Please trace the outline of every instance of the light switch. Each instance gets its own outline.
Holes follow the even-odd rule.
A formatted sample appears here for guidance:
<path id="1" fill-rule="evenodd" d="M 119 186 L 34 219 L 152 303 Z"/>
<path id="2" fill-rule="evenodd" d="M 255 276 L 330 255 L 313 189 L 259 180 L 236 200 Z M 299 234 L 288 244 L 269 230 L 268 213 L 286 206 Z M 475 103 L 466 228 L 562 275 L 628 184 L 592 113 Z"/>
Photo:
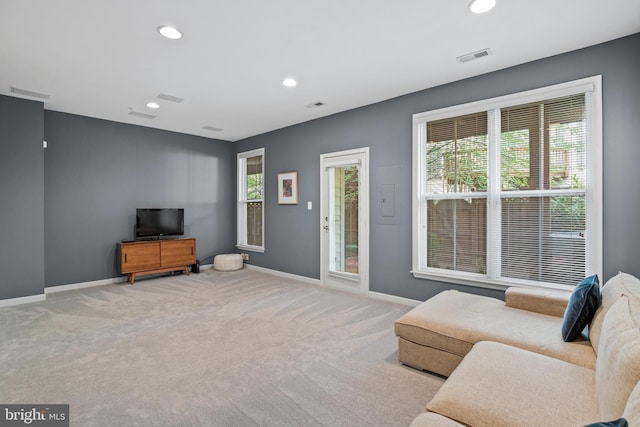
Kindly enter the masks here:
<path id="1" fill-rule="evenodd" d="M 307 204 L 307 208 L 308 210 L 312 210 L 312 201 L 308 201 Z"/>

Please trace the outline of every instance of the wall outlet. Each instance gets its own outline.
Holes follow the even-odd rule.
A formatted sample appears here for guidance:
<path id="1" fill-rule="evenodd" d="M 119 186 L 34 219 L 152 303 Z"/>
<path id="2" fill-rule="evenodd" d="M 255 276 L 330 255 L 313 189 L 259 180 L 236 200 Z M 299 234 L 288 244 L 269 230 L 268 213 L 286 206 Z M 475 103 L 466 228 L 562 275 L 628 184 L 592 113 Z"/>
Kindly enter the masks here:
<path id="1" fill-rule="evenodd" d="M 247 253 L 241 253 L 241 254 L 243 261 L 248 261 L 249 259 L 249 254 Z"/>

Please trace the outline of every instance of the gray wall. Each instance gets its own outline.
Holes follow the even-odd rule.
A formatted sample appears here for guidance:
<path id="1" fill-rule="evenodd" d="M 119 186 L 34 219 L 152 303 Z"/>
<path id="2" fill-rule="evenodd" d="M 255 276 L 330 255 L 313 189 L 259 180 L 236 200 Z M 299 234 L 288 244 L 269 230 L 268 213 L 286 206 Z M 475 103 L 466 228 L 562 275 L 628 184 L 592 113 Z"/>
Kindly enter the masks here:
<path id="1" fill-rule="evenodd" d="M 44 154 L 42 146 L 44 128 L 43 103 L 4 96 L 0 96 L 0 264 L 0 299 L 14 298 L 42 294 L 44 290 Z"/>
<path id="2" fill-rule="evenodd" d="M 197 238 L 197 255 L 200 260 L 233 249 L 235 242 L 235 229 L 229 225 L 235 223 L 235 189 L 233 185 L 234 165 L 232 144 L 228 142 L 45 110 L 45 138 L 48 142 L 44 165 L 45 194 L 44 199 L 45 223 L 45 283 L 47 287 L 118 277 L 117 242 L 134 238 L 135 208 L 185 208 L 185 235 Z"/>
<path id="3" fill-rule="evenodd" d="M 640 250 L 640 222 L 636 219 L 640 208 L 640 194 L 635 187 L 637 164 L 640 153 L 640 58 L 640 33 L 632 36 L 595 46 L 441 86 L 243 140 L 235 144 L 236 153 L 265 146 L 266 171 L 265 234 L 265 253 L 251 253 L 251 263 L 268 268 L 314 278 L 320 277 L 319 230 L 319 155 L 324 153 L 366 146 L 371 149 L 371 253 L 370 290 L 423 301 L 444 289 L 452 288 L 499 297 L 502 293 L 470 287 L 464 287 L 413 278 L 411 274 L 411 186 L 412 114 L 527 90 L 600 74 L 603 78 L 604 140 L 604 280 L 621 270 L 640 276 L 640 265 L 636 255 Z M 382 184 L 392 175 L 398 175 L 403 189 L 399 195 L 401 207 L 398 224 L 379 224 L 380 199 L 377 195 Z M 279 171 L 299 171 L 299 206 L 277 206 L 276 176 Z M 306 201 L 313 201 L 314 211 L 306 211 Z"/>
<path id="4" fill-rule="evenodd" d="M 499 292 L 416 279 L 411 276 L 411 120 L 414 113 L 497 96 L 599 74 L 603 75 L 604 123 L 604 280 L 621 270 L 640 276 L 637 254 L 640 249 L 640 225 L 636 218 L 640 205 L 640 193 L 635 188 L 637 159 L 640 153 L 640 57 L 637 53 L 640 33 L 619 40 L 437 87 L 232 143 L 44 110 L 42 103 L 0 96 L 0 229 L 3 235 L 0 244 L 0 299 L 41 294 L 45 287 L 117 277 L 116 242 L 133 237 L 134 212 L 136 207 L 185 207 L 186 234 L 197 238 L 199 259 L 232 250 L 235 242 L 235 153 L 259 147 L 266 147 L 265 254 L 251 253 L 251 264 L 319 279 L 319 154 L 366 146 L 371 147 L 371 290 L 414 299 L 425 299 L 448 287 L 501 297 Z M 401 182 L 400 211 L 396 224 L 384 224 L 379 221 L 379 188 L 391 178 Z M 276 180 L 277 172 L 299 171 L 299 206 L 277 205 Z M 306 201 L 313 201 L 314 210 L 306 211 Z M 43 138 L 50 142 L 47 150 L 41 149 Z"/>

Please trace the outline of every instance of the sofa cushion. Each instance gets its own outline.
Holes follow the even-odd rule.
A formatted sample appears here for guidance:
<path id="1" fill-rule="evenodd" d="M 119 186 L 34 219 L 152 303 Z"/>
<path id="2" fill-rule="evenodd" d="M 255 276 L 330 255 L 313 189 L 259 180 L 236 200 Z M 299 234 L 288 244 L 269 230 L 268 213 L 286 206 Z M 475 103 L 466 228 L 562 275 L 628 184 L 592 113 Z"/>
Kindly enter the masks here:
<path id="1" fill-rule="evenodd" d="M 494 298 L 481 297 L 453 290 L 449 290 L 438 294 L 409 311 L 395 322 L 395 332 L 397 336 L 421 345 L 443 350 L 459 356 L 465 356 L 477 341 L 472 331 L 468 330 L 467 325 L 477 325 L 479 319 L 484 319 L 488 314 L 500 309 L 505 303 Z"/>
<path id="2" fill-rule="evenodd" d="M 436 413 L 430 412 L 426 412 L 417 416 L 410 425 L 409 427 L 464 427 L 463 425 L 455 421 Z"/>
<path id="3" fill-rule="evenodd" d="M 622 295 L 609 309 L 603 321 L 596 365 L 596 387 L 598 404 L 602 419 L 612 420 L 623 416 L 624 410 L 630 395 L 640 378 L 640 297 L 628 295 Z"/>
<path id="4" fill-rule="evenodd" d="M 571 295 L 563 317 L 562 330 L 562 336 L 565 341 L 573 341 L 579 336 L 592 319 L 601 302 L 601 296 L 599 284 L 599 280 L 597 275 L 592 275 L 587 277 L 580 283 L 575 288 Z"/>
<path id="5" fill-rule="evenodd" d="M 602 323 L 606 314 L 610 307 L 623 295 L 631 295 L 640 296 L 640 280 L 629 274 L 620 272 L 608 280 L 601 289 L 602 297 L 602 301 L 601 305 L 596 312 L 592 321 L 589 327 L 589 338 L 594 350 L 597 355 Z"/>
<path id="6" fill-rule="evenodd" d="M 505 305 L 509 307 L 550 315 L 563 318 L 567 306 L 572 292 L 562 290 L 540 289 L 509 287 L 505 292 Z"/>
<path id="7" fill-rule="evenodd" d="M 474 344 L 480 341 L 493 341 L 500 342 L 557 358 L 592 369 L 595 365 L 595 354 L 589 341 L 580 339 L 566 344 L 559 333 L 563 318 L 507 307 L 502 300 L 451 290 L 440 293 L 416 307 L 395 322 L 395 331 L 397 336 L 420 345 L 437 349 L 463 357 L 470 351 Z"/>
<path id="8" fill-rule="evenodd" d="M 466 425 L 495 427 L 502 426 L 551 426 L 586 425 L 600 420 L 595 397 L 595 378 L 593 370 L 552 358 L 495 342 L 481 342 L 476 344 L 428 404 L 427 409 Z"/>
<path id="9" fill-rule="evenodd" d="M 628 421 L 630 425 L 635 426 L 640 425 L 640 382 L 635 387 L 627 401 L 623 415 L 624 418 Z"/>
<path id="10" fill-rule="evenodd" d="M 406 340 L 402 337 L 398 337 L 398 360 L 404 364 L 420 370 L 426 370 L 443 376 L 448 377 L 451 373 L 459 364 L 464 357 L 439 349 L 434 348 L 429 346 L 425 346 Z"/>

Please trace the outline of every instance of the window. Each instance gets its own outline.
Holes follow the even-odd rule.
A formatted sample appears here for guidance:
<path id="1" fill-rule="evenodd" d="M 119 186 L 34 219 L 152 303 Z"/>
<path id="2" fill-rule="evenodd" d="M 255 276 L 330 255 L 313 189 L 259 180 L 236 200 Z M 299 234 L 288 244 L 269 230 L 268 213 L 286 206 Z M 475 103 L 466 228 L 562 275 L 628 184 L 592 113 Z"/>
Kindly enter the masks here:
<path id="1" fill-rule="evenodd" d="M 602 243 L 601 146 L 600 77 L 595 77 L 575 82 L 450 108 L 414 115 L 414 212 L 413 273 L 417 277 L 502 289 L 514 285 L 571 288 L 589 274 L 598 273 L 601 277 Z"/>
<path id="2" fill-rule="evenodd" d="M 238 176 L 237 237 L 237 247 L 243 249 L 264 252 L 264 237 L 263 233 L 264 215 L 263 197 L 264 193 L 264 148 L 238 154 Z"/>

